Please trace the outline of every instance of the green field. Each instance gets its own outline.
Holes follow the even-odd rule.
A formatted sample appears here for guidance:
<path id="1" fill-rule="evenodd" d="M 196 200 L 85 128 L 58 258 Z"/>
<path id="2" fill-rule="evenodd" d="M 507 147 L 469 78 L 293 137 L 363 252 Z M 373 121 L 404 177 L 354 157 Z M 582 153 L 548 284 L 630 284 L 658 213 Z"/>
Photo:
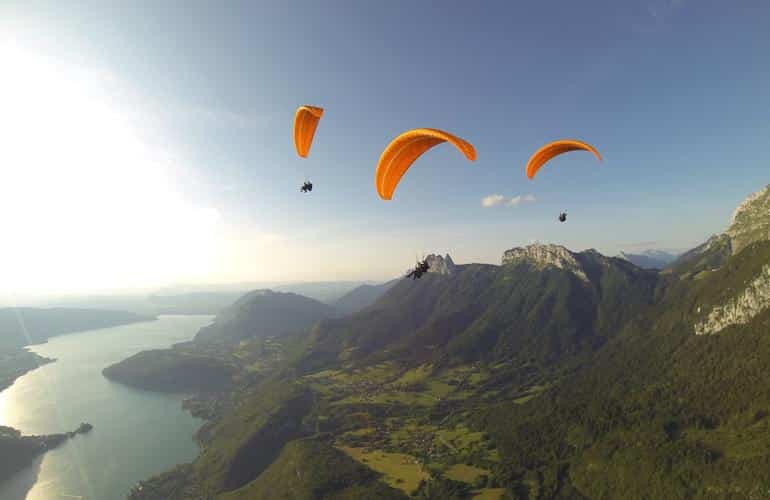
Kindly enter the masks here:
<path id="1" fill-rule="evenodd" d="M 363 448 L 337 447 L 359 462 L 382 474 L 384 482 L 393 487 L 402 490 L 408 494 L 414 491 L 422 480 L 429 478 L 427 474 L 413 456 L 399 453 L 388 453 L 380 451 L 365 452 Z"/>
<path id="2" fill-rule="evenodd" d="M 447 478 L 457 481 L 465 482 L 471 484 L 478 478 L 483 475 L 489 475 L 489 471 L 480 468 L 462 464 L 456 464 L 446 469 L 445 474 Z"/>

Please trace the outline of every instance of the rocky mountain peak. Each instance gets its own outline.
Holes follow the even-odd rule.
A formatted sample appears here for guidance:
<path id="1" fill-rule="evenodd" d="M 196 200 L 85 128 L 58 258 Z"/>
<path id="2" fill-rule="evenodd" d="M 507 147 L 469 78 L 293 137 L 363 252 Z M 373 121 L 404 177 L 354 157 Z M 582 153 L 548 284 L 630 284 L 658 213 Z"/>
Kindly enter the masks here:
<path id="1" fill-rule="evenodd" d="M 430 266 L 428 272 L 443 275 L 450 275 L 456 270 L 456 266 L 449 254 L 446 254 L 443 258 L 441 255 L 431 254 L 425 258 Z"/>
<path id="2" fill-rule="evenodd" d="M 732 217 L 730 226 L 726 232 L 732 241 L 732 253 L 736 254 L 751 243 L 770 239 L 770 184 L 764 188 L 745 199 L 735 210 Z"/>
<path id="3" fill-rule="evenodd" d="M 502 264 L 505 265 L 524 261 L 532 264 L 539 268 L 543 268 L 551 266 L 571 272 L 583 281 L 589 281 L 582 267 L 573 254 L 566 248 L 560 245 L 548 244 L 532 244 L 525 247 L 517 247 L 505 251 L 502 258 Z"/>

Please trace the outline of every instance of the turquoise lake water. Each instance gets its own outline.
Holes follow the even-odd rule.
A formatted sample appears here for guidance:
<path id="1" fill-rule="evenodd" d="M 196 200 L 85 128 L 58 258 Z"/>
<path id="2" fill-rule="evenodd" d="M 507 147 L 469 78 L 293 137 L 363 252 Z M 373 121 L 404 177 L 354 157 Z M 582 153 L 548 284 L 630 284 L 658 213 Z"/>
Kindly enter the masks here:
<path id="1" fill-rule="evenodd" d="M 192 436 L 204 421 L 192 417 L 181 408 L 182 395 L 168 395 L 134 389 L 109 381 L 101 375 L 102 369 L 142 350 L 169 347 L 174 343 L 190 340 L 201 327 L 211 322 L 213 316 L 161 316 L 159 320 L 54 337 L 48 343 L 30 347 L 35 353 L 58 360 L 30 372 L 16 380 L 14 384 L 0 394 L 0 424 L 17 428 L 24 434 L 50 434 L 75 430 L 82 421 L 93 424 L 94 428 L 89 434 L 77 436 L 56 449 L 46 453 L 32 465 L 0 485 L 0 499 L 54 500 L 73 499 L 104 500 L 123 499 L 132 486 L 141 480 L 170 468 L 179 463 L 192 461 L 200 451 Z"/>

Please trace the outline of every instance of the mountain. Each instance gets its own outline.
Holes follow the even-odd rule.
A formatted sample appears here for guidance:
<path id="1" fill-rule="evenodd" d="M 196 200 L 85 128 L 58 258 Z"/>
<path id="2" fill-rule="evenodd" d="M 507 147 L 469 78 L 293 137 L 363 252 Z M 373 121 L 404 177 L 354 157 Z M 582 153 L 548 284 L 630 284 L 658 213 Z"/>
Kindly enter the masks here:
<path id="1" fill-rule="evenodd" d="M 333 304 L 335 308 L 343 313 L 350 314 L 357 312 L 369 306 L 377 300 L 393 286 L 398 283 L 398 279 L 375 285 L 364 284 L 355 288 L 336 300 Z"/>
<path id="2" fill-rule="evenodd" d="M 154 317 L 119 311 L 87 309 L 53 308 L 35 308 L 16 307 L 0 309 L 0 350 L 19 347 L 44 342 L 49 338 L 56 335 L 110 327 L 137 322 L 153 320 Z"/>
<path id="3" fill-rule="evenodd" d="M 721 269 L 700 277 L 675 277 L 662 283 L 657 291 L 658 301 L 651 311 L 634 319 L 623 334 L 595 354 L 578 373 L 564 379 L 552 391 L 524 406 L 506 403 L 483 410 L 477 424 L 491 432 L 507 465 L 499 473 L 507 478 L 510 489 L 545 498 L 750 498 L 765 478 L 770 456 L 766 431 L 770 430 L 770 384 L 763 374 L 770 355 L 770 312 L 767 301 L 761 311 L 746 321 L 726 326 L 718 335 L 696 336 L 693 325 L 711 309 L 711 304 L 721 304 L 749 276 L 757 277 L 770 259 L 770 242 L 759 242 L 728 258 Z"/>
<path id="4" fill-rule="evenodd" d="M 222 391 L 231 386 L 237 371 L 236 364 L 248 359 L 257 360 L 259 354 L 272 350 L 268 345 L 271 337 L 302 333 L 321 320 L 339 315 L 338 311 L 330 306 L 297 294 L 276 292 L 269 290 L 255 290 L 242 296 L 218 314 L 211 325 L 201 328 L 192 341 L 178 344 L 169 349 L 143 351 L 103 369 L 102 374 L 107 378 L 117 382 L 147 390 L 186 393 Z M 230 352 L 239 346 L 244 346 L 240 352 Z"/>
<path id="5" fill-rule="evenodd" d="M 760 253 L 761 243 L 770 241 L 770 184 L 763 189 L 749 196 L 734 211 L 729 227 L 723 234 L 712 236 L 707 242 L 682 256 L 672 268 L 680 277 L 694 277 L 702 280 L 736 266 L 737 259 L 729 259 L 749 252 L 749 254 Z M 721 288 L 724 292 L 718 303 L 698 305 L 699 316 L 694 325 L 695 334 L 709 334 L 716 333 L 732 325 L 742 325 L 748 323 L 770 305 L 770 264 L 754 257 L 752 266 L 744 262 L 741 272 L 743 281 L 729 285 L 723 282 Z"/>
<path id="6" fill-rule="evenodd" d="M 630 253 L 621 251 L 617 256 L 645 269 L 663 269 L 676 260 L 679 255 L 661 250 L 650 249 L 637 253 Z"/>
<path id="7" fill-rule="evenodd" d="M 440 271 L 429 273 L 418 280 L 402 279 L 370 307 L 348 317 L 325 320 L 315 326 L 310 336 L 304 361 L 306 369 L 314 369 L 326 363 L 339 362 L 341 358 L 370 362 L 376 359 L 400 359 L 423 360 L 445 357 L 465 361 L 531 357 L 547 363 L 567 353 L 590 350 L 604 342 L 631 316 L 650 304 L 657 279 L 656 273 L 640 269 L 621 259 L 605 257 L 593 250 L 575 253 L 557 245 L 531 245 L 524 248 L 515 248 L 504 252 L 501 266 L 480 264 L 436 266 Z"/>
<path id="8" fill-rule="evenodd" d="M 352 290 L 361 285 L 372 284 L 359 281 L 329 281 L 327 282 L 311 282 L 280 284 L 271 285 L 267 288 L 277 291 L 293 293 L 314 299 L 325 304 L 332 304 L 339 299 Z"/>
<path id="9" fill-rule="evenodd" d="M 630 321 L 619 336 L 594 354 L 583 368 L 528 405 L 505 403 L 480 411 L 477 424 L 490 432 L 507 464 L 497 472 L 506 478 L 510 490 L 524 497 L 553 498 L 753 498 L 765 490 L 770 455 L 767 438 L 770 427 L 770 383 L 764 374 L 770 354 L 770 282 L 769 278 L 770 242 L 763 229 L 769 221 L 766 189 L 742 202 L 729 230 L 682 256 L 658 282 L 654 307 Z"/>
<path id="10" fill-rule="evenodd" d="M 672 270 L 688 268 L 695 272 L 718 268 L 729 256 L 737 254 L 745 248 L 753 243 L 770 240 L 770 184 L 764 188 L 752 194 L 739 204 L 733 213 L 730 224 L 724 233 L 714 235 L 701 245 L 683 254 L 671 265 Z"/>
<path id="11" fill-rule="evenodd" d="M 733 214 L 730 225 L 725 234 L 730 237 L 732 251 L 735 255 L 753 242 L 770 240 L 770 184 L 763 189 L 753 194 L 743 201 L 736 209 Z"/>
<path id="12" fill-rule="evenodd" d="M 271 290 L 256 290 L 248 293 L 217 315 L 212 325 L 202 328 L 195 338 L 195 342 L 220 341 L 236 342 L 243 339 L 259 337 L 269 337 L 298 332 L 308 328 L 322 319 L 333 317 L 339 314 L 334 308 L 313 299 L 292 293 L 275 292 Z"/>
<path id="13" fill-rule="evenodd" d="M 769 220 L 762 194 L 745 201 L 727 232 L 686 253 L 664 271 L 644 270 L 622 258 L 607 257 L 593 250 L 574 252 L 559 245 L 533 245 L 505 250 L 500 265 L 452 263 L 449 257 L 431 257 L 431 271 L 417 280 L 401 279 L 370 306 L 348 316 L 326 318 L 294 336 L 284 338 L 255 363 L 260 351 L 242 342 L 224 351 L 242 375 L 237 389 L 222 396 L 233 403 L 207 426 L 201 456 L 192 464 L 142 483 L 158 494 L 131 498 L 393 498 L 404 495 L 425 499 L 509 498 L 534 499 L 762 498 L 770 488 L 770 381 L 766 374 L 770 350 L 770 243 L 762 229 Z M 246 376 L 272 359 L 280 360 L 250 379 Z"/>

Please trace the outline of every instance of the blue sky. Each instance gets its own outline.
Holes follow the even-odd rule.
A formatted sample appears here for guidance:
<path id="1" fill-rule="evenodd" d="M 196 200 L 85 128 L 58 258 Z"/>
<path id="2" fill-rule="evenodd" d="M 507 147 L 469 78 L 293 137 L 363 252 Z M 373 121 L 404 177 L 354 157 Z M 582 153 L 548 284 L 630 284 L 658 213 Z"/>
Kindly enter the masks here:
<path id="1" fill-rule="evenodd" d="M 29 2 L 3 2 L 0 25 L 25 51 L 111 75 L 117 101 L 140 104 L 148 117 L 143 139 L 183 159 L 184 173 L 174 179 L 176 191 L 186 200 L 214 210 L 228 230 L 215 236 L 228 241 L 228 251 L 215 252 L 192 271 L 163 277 L 173 281 L 227 281 L 265 279 L 385 279 L 407 267 L 418 253 L 448 252 L 459 262 L 498 262 L 504 249 L 534 241 L 560 243 L 577 250 L 594 247 L 607 254 L 649 248 L 685 249 L 724 229 L 733 208 L 747 195 L 770 182 L 770 58 L 770 5 L 761 1 L 736 2 L 657 0 L 646 2 L 369 2 L 351 1 L 223 2 Z M 396 134 L 413 127 L 441 127 L 475 144 L 479 159 L 471 164 L 448 145 L 439 146 L 418 160 L 402 181 L 392 202 L 380 201 L 373 186 L 374 168 L 382 150 Z M 558 157 L 531 182 L 523 175 L 527 158 L 543 143 L 568 136 L 595 144 L 605 159 L 600 165 L 586 152 Z M 293 151 L 291 124 L 295 106 L 306 103 L 326 107 L 308 160 L 300 160 Z M 534 202 L 484 208 L 480 199 L 492 194 L 535 197 Z M 306 176 L 317 186 L 309 197 L 296 192 Z M 571 214 L 566 225 L 555 220 L 562 208 Z"/>

